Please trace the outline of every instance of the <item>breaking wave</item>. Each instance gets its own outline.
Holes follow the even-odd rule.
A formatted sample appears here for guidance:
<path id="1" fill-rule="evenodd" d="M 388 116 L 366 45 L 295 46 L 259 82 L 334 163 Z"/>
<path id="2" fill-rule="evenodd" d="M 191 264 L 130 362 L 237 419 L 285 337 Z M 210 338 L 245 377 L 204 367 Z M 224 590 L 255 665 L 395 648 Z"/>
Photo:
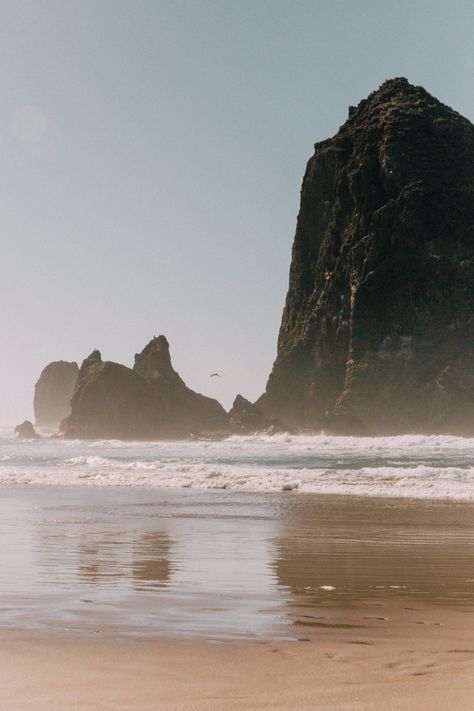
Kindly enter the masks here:
<path id="1" fill-rule="evenodd" d="M 49 439 L 18 441 L 5 429 L 0 431 L 0 484 L 80 485 L 217 489 L 251 492 L 297 491 L 301 492 L 474 500 L 474 439 L 446 436 L 409 436 L 368 438 L 294 435 L 231 437 L 221 441 L 124 442 L 116 441 L 66 441 Z"/>

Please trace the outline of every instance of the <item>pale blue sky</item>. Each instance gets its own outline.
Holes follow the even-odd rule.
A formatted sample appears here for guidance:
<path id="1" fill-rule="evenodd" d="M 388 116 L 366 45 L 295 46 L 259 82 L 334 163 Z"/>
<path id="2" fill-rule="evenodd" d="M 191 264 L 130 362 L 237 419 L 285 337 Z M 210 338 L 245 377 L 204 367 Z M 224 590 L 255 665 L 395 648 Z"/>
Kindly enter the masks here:
<path id="1" fill-rule="evenodd" d="M 474 120 L 474 4 L 469 0 L 325 0 L 302 1 L 0 0 L 0 201 L 2 325 L 0 422 L 11 424 L 32 415 L 33 384 L 43 366 L 54 359 L 80 360 L 97 347 L 105 358 L 131 364 L 134 356 L 154 334 L 165 333 L 171 344 L 173 363 L 189 386 L 230 404 L 237 391 L 252 399 L 262 392 L 275 355 L 278 327 L 287 286 L 290 255 L 302 176 L 314 142 L 334 134 L 347 117 L 347 107 L 358 102 L 387 78 L 402 75 Z M 208 378 L 217 369 L 222 378 Z"/>

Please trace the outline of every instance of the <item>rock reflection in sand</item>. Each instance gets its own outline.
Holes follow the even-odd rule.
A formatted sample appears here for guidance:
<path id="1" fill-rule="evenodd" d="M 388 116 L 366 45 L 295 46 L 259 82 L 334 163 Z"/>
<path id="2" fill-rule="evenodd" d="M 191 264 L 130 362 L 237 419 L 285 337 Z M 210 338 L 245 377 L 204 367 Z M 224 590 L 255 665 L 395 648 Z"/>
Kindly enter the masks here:
<path id="1" fill-rule="evenodd" d="M 267 504 L 261 498 L 217 493 L 128 491 L 91 489 L 84 491 L 38 490 L 28 489 L 26 495 L 30 500 L 30 509 L 24 523 L 31 537 L 32 577 L 15 621 L 65 628 L 111 630 L 142 634 L 172 633 L 190 635 L 258 636 L 267 633 L 279 613 L 284 595 L 279 589 L 271 564 L 274 555 L 272 541 L 280 524 L 268 516 Z M 20 491 L 11 489 L 10 511 Z M 18 566 L 12 566 L 13 589 L 18 572 Z M 15 538 L 16 533 L 12 525 L 10 535 Z"/>
<path id="2" fill-rule="evenodd" d="M 372 615 L 366 606 L 396 599 L 407 609 L 419 602 L 449 605 L 474 603 L 474 506 L 465 504 L 289 494 L 258 494 L 172 490 L 30 487 L 26 489 L 4 487 L 0 501 L 0 536 L 3 566 L 0 570 L 0 624 L 118 634 L 172 634 L 215 638 L 291 636 L 295 624 L 304 627 L 365 626 L 384 619 L 382 609 Z"/>
<path id="3" fill-rule="evenodd" d="M 293 605 L 334 606 L 350 606 L 369 600 L 399 597 L 412 597 L 434 603 L 471 604 L 474 600 L 474 544 L 472 507 L 438 502 L 397 502 L 373 499 L 334 497 L 318 497 L 309 502 L 297 502 L 292 516 L 287 517 L 284 535 L 276 542 L 277 554 L 273 565 L 280 584 L 292 591 Z"/>
<path id="4" fill-rule="evenodd" d="M 154 531 L 144 534 L 134 545 L 134 558 L 132 566 L 132 574 L 136 589 L 159 589 L 169 580 L 172 567 L 170 562 L 172 541 L 168 535 L 161 531 Z"/>
<path id="5" fill-rule="evenodd" d="M 127 542 L 128 549 L 125 558 L 121 549 L 125 543 L 114 538 L 110 540 L 105 539 L 96 543 L 81 544 L 78 548 L 78 575 L 85 578 L 88 583 L 100 583 L 108 578 L 119 577 L 130 580 L 136 589 L 152 589 L 162 587 L 169 579 L 171 570 L 170 557 L 170 551 L 172 544 L 170 537 L 164 532 L 160 530 L 137 535 Z M 125 562 L 130 554 L 129 563 Z"/>

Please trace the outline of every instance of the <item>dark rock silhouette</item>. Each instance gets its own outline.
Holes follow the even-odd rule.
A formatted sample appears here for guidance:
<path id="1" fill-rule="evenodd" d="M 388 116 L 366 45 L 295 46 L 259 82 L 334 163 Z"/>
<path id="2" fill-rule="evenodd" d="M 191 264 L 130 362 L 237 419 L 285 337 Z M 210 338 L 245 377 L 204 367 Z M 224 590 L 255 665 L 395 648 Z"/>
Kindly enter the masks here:
<path id="1" fill-rule="evenodd" d="M 237 434 L 248 434 L 263 430 L 268 424 L 266 419 L 261 410 L 241 395 L 237 394 L 232 407 L 229 413 L 229 422 L 231 431 Z"/>
<path id="2" fill-rule="evenodd" d="M 26 420 L 20 424 L 15 427 L 15 433 L 17 433 L 19 438 L 24 439 L 35 439 L 41 436 L 37 434 L 31 421 Z"/>
<path id="3" fill-rule="evenodd" d="M 43 370 L 35 386 L 34 399 L 34 411 L 36 424 L 40 426 L 57 428 L 59 424 L 71 411 L 70 401 L 76 384 L 79 368 L 76 362 L 56 361 L 48 364 Z"/>
<path id="4" fill-rule="evenodd" d="M 334 137 L 315 145 L 315 155 L 309 160 L 301 189 L 301 202 L 293 248 L 288 292 L 279 335 L 277 357 L 264 394 L 256 404 L 268 413 L 297 428 L 320 429 L 330 413 L 345 417 L 349 433 L 355 424 L 376 433 L 437 432 L 474 433 L 474 125 L 419 87 L 411 86 L 405 78 L 391 79 L 349 112 L 349 118 Z M 341 432 L 346 429 L 343 418 L 336 422 Z"/>
<path id="5" fill-rule="evenodd" d="M 139 354 L 135 354 L 133 370 L 144 377 L 151 379 L 156 382 L 166 383 L 170 385 L 184 386 L 184 382 L 173 368 L 171 362 L 169 350 L 169 344 L 165 336 L 161 335 L 152 339 Z"/>
<path id="6" fill-rule="evenodd" d="M 288 430 L 285 426 L 275 418 L 270 418 L 264 415 L 260 408 L 239 394 L 238 394 L 229 413 L 229 425 L 230 429 L 233 434 L 251 434 L 259 432 L 264 432 L 268 434 L 275 434 Z"/>
<path id="7" fill-rule="evenodd" d="M 226 412 L 217 401 L 190 390 L 172 367 L 167 340 L 163 335 L 152 339 L 141 353 L 135 355 L 135 364 L 133 369 L 117 363 L 102 360 L 99 351 L 95 351 L 82 363 L 75 391 L 71 401 L 72 413 L 61 425 L 66 437 L 94 438 L 151 439 L 170 437 L 184 437 L 204 431 L 213 432 L 227 429 L 228 421 Z"/>

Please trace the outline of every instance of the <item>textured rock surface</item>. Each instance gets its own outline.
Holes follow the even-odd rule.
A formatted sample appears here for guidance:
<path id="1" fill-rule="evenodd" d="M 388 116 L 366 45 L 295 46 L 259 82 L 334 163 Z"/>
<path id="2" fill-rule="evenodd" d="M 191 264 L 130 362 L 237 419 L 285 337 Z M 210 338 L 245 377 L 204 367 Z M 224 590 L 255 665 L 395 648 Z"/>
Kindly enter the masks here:
<path id="1" fill-rule="evenodd" d="M 79 369 L 76 362 L 56 361 L 48 364 L 43 370 L 35 386 L 34 399 L 34 412 L 37 425 L 56 428 L 59 424 L 71 411 L 70 402 L 77 380 Z"/>
<path id="2" fill-rule="evenodd" d="M 203 431 L 213 432 L 228 428 L 227 414 L 218 402 L 190 390 L 172 367 L 167 339 L 163 336 L 159 336 L 151 341 L 135 359 L 135 364 L 133 369 L 117 363 L 102 360 L 99 351 L 94 351 L 82 364 L 72 402 L 72 413 L 62 424 L 62 429 L 68 437 L 137 439 L 150 439 L 186 436 Z"/>
<path id="3" fill-rule="evenodd" d="M 474 433 L 474 126 L 466 119 L 405 79 L 392 79 L 349 112 L 349 118 L 334 137 L 315 145 L 315 153 L 308 163 L 301 191 L 301 202 L 292 254 L 289 288 L 280 329 L 277 358 L 259 406 L 293 426 L 304 428 L 320 428 L 326 412 L 343 415 L 346 421 L 378 433 L 429 432 Z"/>

